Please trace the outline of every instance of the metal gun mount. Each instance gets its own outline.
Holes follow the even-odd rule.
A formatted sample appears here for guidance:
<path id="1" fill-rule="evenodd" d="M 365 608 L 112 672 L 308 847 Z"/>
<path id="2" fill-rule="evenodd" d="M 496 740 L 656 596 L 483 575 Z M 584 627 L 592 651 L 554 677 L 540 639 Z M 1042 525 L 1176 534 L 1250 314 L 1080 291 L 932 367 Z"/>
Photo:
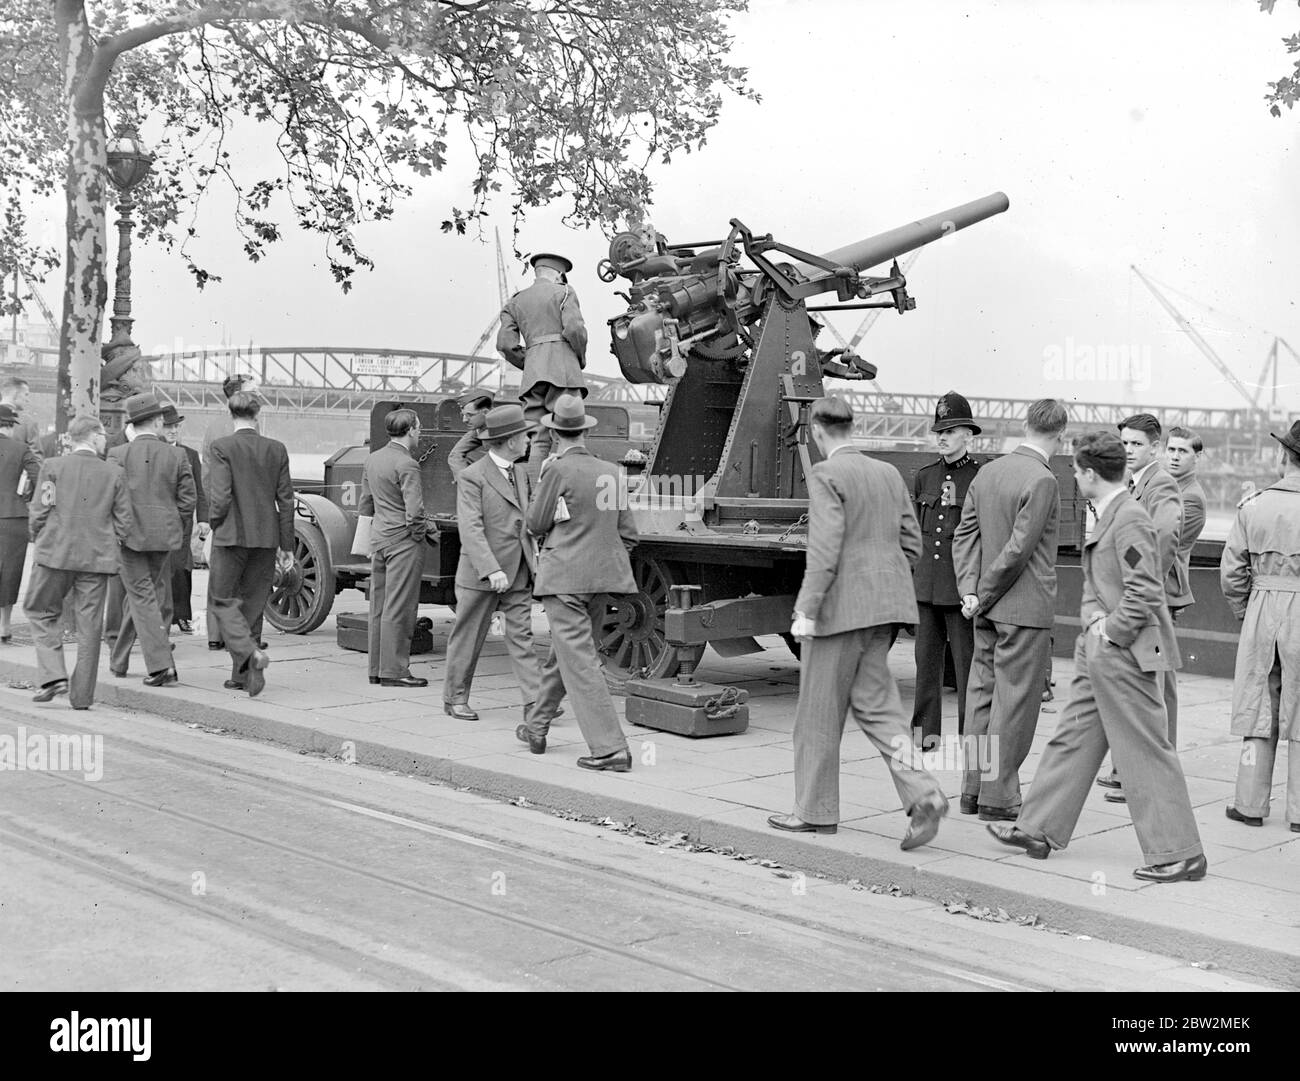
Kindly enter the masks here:
<path id="1" fill-rule="evenodd" d="M 807 495 L 806 476 L 819 455 L 807 436 L 808 406 L 825 393 L 823 378 L 871 379 L 875 367 L 857 357 L 821 351 L 814 342 L 820 326 L 810 312 L 889 306 L 903 313 L 915 307 L 897 263 L 881 278 L 863 272 L 1007 210 L 1009 199 L 999 192 L 818 256 L 754 233 L 736 218 L 724 240 L 669 245 L 662 236 L 624 233 L 615 237 L 597 272 L 604 281 L 629 280 L 628 311 L 610 321 L 612 350 L 629 382 L 671 385 L 645 476 L 652 494 L 661 478 L 709 477 L 699 495 L 709 529 L 727 528 L 728 520 L 785 519 Z M 808 298 L 834 292 L 837 305 L 809 310 Z M 775 262 L 773 252 L 796 260 Z"/>

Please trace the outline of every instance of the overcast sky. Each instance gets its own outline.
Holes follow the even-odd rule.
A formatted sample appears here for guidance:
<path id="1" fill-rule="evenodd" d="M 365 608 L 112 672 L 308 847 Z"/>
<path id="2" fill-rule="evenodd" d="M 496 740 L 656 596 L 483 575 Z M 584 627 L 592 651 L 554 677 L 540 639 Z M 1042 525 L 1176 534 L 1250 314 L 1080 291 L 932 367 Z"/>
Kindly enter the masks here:
<path id="1" fill-rule="evenodd" d="M 1267 82 L 1288 70 L 1280 37 L 1300 30 L 1300 13 L 1289 5 L 1266 17 L 1252 0 L 1051 1 L 752 0 L 752 11 L 735 22 L 735 61 L 747 65 L 762 104 L 729 100 L 704 152 L 655 168 L 654 224 L 671 239 L 722 234 L 731 215 L 802 249 L 826 250 L 1000 189 L 1011 198 L 1009 212 L 924 251 L 909 279 L 918 308 L 904 317 L 885 312 L 863 344 L 887 390 L 939 394 L 953 387 L 970 396 L 1061 396 L 1080 400 L 1228 406 L 1243 404 L 1128 270 L 1131 262 L 1196 300 L 1170 295 L 1245 382 L 1255 382 L 1273 331 L 1300 345 L 1297 286 L 1300 281 L 1300 112 L 1273 119 L 1262 102 Z M 447 173 L 423 184 L 392 222 L 363 229 L 362 245 L 380 264 L 344 298 L 331 282 L 315 239 L 294 235 L 256 267 L 245 263 L 215 200 L 201 221 L 202 255 L 226 280 L 202 293 L 158 250 L 140 249 L 135 280 L 136 340 L 148 350 L 160 344 L 330 345 L 468 351 L 498 309 L 494 245 L 441 234 L 438 224 L 462 194 L 466 172 L 454 160 Z M 615 373 L 603 323 L 623 306 L 594 275 L 605 239 L 564 229 L 554 213 L 530 217 L 520 246 L 568 252 L 591 332 L 591 369 Z M 1097 348 L 1128 365 L 1117 380 L 1065 378 Z M 1285 405 L 1300 411 L 1300 363 L 1287 359 L 1281 369 Z M 248 126 L 240 139 L 247 146 L 270 135 Z M 860 317 L 848 312 L 837 324 L 850 334 Z M 497 201 L 504 231 L 510 201 Z"/>

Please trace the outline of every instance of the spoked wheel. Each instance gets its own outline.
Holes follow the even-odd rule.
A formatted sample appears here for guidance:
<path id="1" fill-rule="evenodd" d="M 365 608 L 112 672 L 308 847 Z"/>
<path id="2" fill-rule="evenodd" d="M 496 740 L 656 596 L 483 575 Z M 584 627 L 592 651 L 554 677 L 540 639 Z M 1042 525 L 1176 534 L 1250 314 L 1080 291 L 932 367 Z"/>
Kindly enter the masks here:
<path id="1" fill-rule="evenodd" d="M 675 584 L 702 584 L 688 581 L 681 566 L 654 558 L 632 555 L 632 568 L 638 591 L 628 595 L 606 595 L 604 606 L 593 619 L 592 630 L 608 683 L 613 693 L 622 693 L 628 678 L 659 678 L 676 674 L 682 658 L 698 662 L 705 648 L 703 644 L 678 649 L 669 645 L 665 634 L 664 615 L 669 605 L 669 587 Z"/>
<path id="2" fill-rule="evenodd" d="M 273 587 L 265 611 L 266 619 L 279 630 L 288 633 L 305 634 L 319 627 L 330 613 L 336 594 L 335 576 L 323 536 L 316 527 L 307 522 L 295 521 L 294 563 L 287 572 L 276 571 Z"/>

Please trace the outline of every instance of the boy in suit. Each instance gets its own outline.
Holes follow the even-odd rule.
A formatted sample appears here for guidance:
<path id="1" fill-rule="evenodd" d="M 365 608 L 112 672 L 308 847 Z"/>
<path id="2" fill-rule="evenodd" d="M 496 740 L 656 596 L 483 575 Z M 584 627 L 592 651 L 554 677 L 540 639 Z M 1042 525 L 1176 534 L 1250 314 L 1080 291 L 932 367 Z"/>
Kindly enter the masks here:
<path id="1" fill-rule="evenodd" d="M 34 564 L 24 605 L 36 646 L 39 688 L 32 700 L 44 703 L 69 692 L 72 709 L 86 710 L 94 700 L 108 580 L 118 574 L 117 546 L 128 535 L 131 513 L 119 466 L 100 459 L 107 438 L 98 418 L 82 416 L 74 418 L 68 427 L 69 453 L 44 460 L 31 505 L 29 528 L 34 547 Z M 72 600 L 77 639 L 77 655 L 70 691 L 63 651 L 63 612 L 66 599 Z"/>
<path id="2" fill-rule="evenodd" d="M 1084 546 L 1081 623 L 1069 700 L 1055 733 L 1045 749 L 1028 796 L 1014 825 L 990 825 L 988 829 L 999 842 L 1022 849 L 1037 860 L 1068 845 L 1095 773 L 1109 749 L 1122 774 L 1136 832 L 1148 864 L 1133 871 L 1136 878 L 1159 882 L 1203 879 L 1207 868 L 1183 773 L 1168 733 L 1161 686 L 1162 673 L 1179 666 L 1180 658 L 1164 595 L 1158 535 L 1150 518 L 1124 488 L 1124 447 L 1114 434 L 1102 431 L 1082 437 L 1075 450 L 1075 477 L 1081 494 L 1094 502 L 1098 523 Z"/>
<path id="3" fill-rule="evenodd" d="M 907 851 L 932 841 L 949 806 L 936 780 L 916 763 L 920 755 L 909 736 L 898 690 L 886 664 L 893 630 L 897 624 L 915 624 L 918 615 L 911 573 L 921 554 L 920 532 L 903 479 L 894 467 L 860 455 L 851 440 L 853 412 L 840 398 L 824 396 L 811 407 L 811 435 L 824 460 L 814 466 L 808 478 L 809 519 L 806 569 L 796 602 L 791 634 L 803 642 L 800 690 L 794 729 L 795 810 L 793 815 L 773 815 L 767 820 L 773 828 L 793 832 L 836 833 L 839 815 L 840 747 L 846 715 L 850 712 L 869 739 L 890 761 L 890 774 L 910 822 L 901 847 Z"/>
<path id="4" fill-rule="evenodd" d="M 228 689 L 245 689 L 251 698 L 264 690 L 268 656 L 257 643 L 252 630 L 270 595 L 277 563 L 286 570 L 292 557 L 294 504 L 287 449 L 281 442 L 259 435 L 256 425 L 261 402 L 255 395 L 242 390 L 232 394 L 227 403 L 234 429 L 232 434 L 216 439 L 210 446 L 210 519 L 214 530 L 210 574 L 213 616 L 232 659 L 232 676 L 223 685 Z"/>

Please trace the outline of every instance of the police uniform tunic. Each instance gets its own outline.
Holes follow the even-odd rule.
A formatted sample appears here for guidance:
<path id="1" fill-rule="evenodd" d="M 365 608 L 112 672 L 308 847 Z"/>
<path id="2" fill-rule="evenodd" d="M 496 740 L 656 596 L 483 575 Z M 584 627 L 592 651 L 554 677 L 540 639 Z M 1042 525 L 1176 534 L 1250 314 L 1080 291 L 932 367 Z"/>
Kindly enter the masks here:
<path id="1" fill-rule="evenodd" d="M 970 485 L 980 465 L 971 455 L 950 463 L 943 458 L 917 471 L 913 494 L 922 537 L 922 554 L 913 574 L 919 616 L 916 645 L 917 682 L 912 729 L 921 729 L 922 740 L 934 740 L 941 732 L 941 694 L 944 671 L 945 644 L 952 650 L 958 692 L 959 732 L 964 725 L 966 686 L 973 649 L 972 622 L 962 617 L 953 561 L 952 538 Z"/>

